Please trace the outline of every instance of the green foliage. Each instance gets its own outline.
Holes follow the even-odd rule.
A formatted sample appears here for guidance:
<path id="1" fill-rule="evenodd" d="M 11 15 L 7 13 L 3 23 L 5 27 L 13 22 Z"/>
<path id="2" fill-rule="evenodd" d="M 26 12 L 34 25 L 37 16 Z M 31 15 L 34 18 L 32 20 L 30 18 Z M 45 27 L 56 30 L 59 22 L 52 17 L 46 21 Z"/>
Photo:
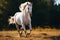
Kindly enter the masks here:
<path id="1" fill-rule="evenodd" d="M 2 9 L 5 9 L 7 5 L 7 2 L 4 0 L 0 0 L 0 14 L 4 13 L 4 10 Z"/>
<path id="2" fill-rule="evenodd" d="M 50 26 L 54 25 L 55 26 L 59 26 L 60 24 L 60 5 L 58 6 L 55 5 L 54 7 L 52 0 L 28 0 L 33 3 L 33 9 L 32 16 L 33 14 L 32 19 L 32 25 L 35 26 L 44 26 L 49 25 Z M 21 11 L 19 9 L 19 5 L 22 3 L 28 1 L 26 0 L 0 0 L 0 29 L 14 29 L 16 27 L 12 25 L 8 25 L 8 20 L 9 16 L 11 16 L 15 14 L 15 12 Z"/>

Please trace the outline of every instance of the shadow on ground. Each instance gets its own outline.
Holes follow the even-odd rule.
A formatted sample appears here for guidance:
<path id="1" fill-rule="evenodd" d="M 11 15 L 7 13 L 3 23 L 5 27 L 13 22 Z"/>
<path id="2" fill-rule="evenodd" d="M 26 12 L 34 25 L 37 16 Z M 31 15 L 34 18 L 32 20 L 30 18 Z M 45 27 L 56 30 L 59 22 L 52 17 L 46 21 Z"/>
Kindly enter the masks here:
<path id="1" fill-rule="evenodd" d="M 51 37 L 47 36 L 49 37 L 44 37 L 44 39 L 48 39 L 55 40 L 60 40 L 60 36 L 49 36 Z"/>

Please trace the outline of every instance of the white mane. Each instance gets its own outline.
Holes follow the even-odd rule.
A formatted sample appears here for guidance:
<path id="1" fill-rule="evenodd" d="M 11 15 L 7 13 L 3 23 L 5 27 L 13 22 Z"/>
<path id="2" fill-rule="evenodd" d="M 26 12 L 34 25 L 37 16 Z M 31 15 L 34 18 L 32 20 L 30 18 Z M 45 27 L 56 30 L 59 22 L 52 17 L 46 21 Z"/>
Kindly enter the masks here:
<path id="1" fill-rule="evenodd" d="M 30 2 L 27 2 L 23 3 L 19 6 L 19 10 L 22 11 L 24 10 L 24 7 L 28 4 L 26 3 L 31 4 L 30 5 L 32 8 L 32 3 Z"/>

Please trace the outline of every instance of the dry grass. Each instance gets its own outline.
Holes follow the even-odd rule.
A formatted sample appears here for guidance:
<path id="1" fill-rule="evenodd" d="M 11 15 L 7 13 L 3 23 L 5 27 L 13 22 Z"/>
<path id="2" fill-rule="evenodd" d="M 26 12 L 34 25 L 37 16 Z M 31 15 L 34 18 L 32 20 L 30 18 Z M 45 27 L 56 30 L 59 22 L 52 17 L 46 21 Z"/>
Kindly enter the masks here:
<path id="1" fill-rule="evenodd" d="M 44 28 L 36 28 L 38 29 L 33 29 L 32 33 L 31 34 L 31 35 L 26 38 L 24 33 L 23 32 L 23 37 L 19 37 L 18 32 L 16 31 L 0 31 L 0 40 L 60 40 L 60 30 L 48 28 L 42 29 Z M 28 32 L 30 31 L 28 30 L 27 30 Z"/>

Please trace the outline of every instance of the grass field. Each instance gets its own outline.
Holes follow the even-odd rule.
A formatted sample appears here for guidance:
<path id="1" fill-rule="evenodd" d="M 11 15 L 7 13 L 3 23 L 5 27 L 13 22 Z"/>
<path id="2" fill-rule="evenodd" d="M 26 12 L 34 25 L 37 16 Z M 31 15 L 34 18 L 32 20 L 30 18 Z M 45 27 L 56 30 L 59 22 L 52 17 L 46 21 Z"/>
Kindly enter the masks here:
<path id="1" fill-rule="evenodd" d="M 27 37 L 26 38 L 24 32 L 22 37 L 19 37 L 18 33 L 15 29 L 15 31 L 0 31 L 0 40 L 60 40 L 60 29 L 52 29 L 48 28 L 42 29 L 44 28 L 39 28 L 37 29 L 33 29 L 31 35 Z M 28 29 L 27 31 L 29 31 Z"/>

